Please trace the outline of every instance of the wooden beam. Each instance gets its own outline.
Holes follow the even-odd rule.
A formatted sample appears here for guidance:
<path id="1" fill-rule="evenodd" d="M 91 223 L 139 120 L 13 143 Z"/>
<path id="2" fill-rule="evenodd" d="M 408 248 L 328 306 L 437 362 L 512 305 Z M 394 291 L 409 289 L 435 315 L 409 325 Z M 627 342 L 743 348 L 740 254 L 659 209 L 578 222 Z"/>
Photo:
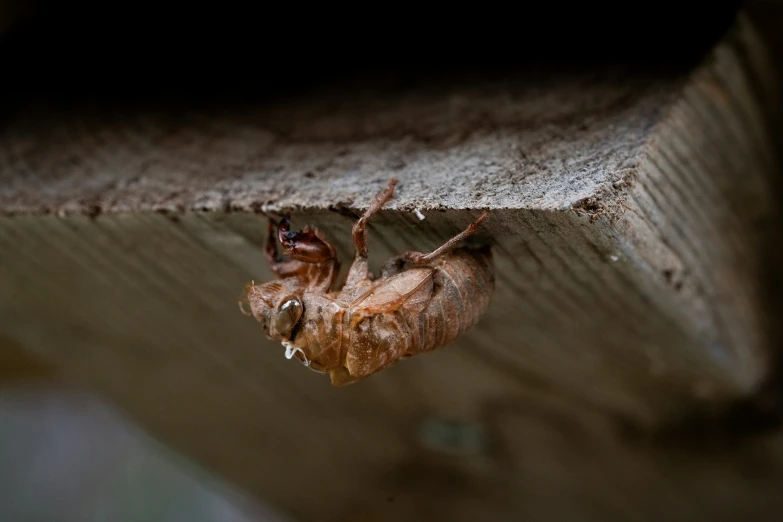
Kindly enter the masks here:
<path id="1" fill-rule="evenodd" d="M 18 108 L 0 132 L 0 248 L 4 277 L 0 278 L 1 333 L 78 385 L 90 386 L 114 401 L 160 438 L 301 520 L 331 520 L 358 494 L 372 504 L 387 500 L 385 476 L 406 462 L 429 462 L 417 431 L 426 419 L 454 418 L 483 423 L 488 406 L 501 399 L 536 409 L 551 400 L 567 403 L 574 419 L 582 419 L 613 442 L 629 424 L 644 433 L 693 410 L 720 410 L 754 393 L 769 377 L 774 359 L 764 301 L 764 257 L 778 223 L 771 184 L 777 160 L 767 127 L 778 102 L 776 80 L 752 28 L 743 18 L 696 70 L 666 71 L 537 72 L 485 82 L 473 78 L 445 85 L 426 83 L 406 90 L 351 82 L 289 100 L 248 105 L 161 109 Z M 244 282 L 271 278 L 261 256 L 266 219 L 293 208 L 295 226 L 310 222 L 325 230 L 344 260 L 350 259 L 350 224 L 391 174 L 401 179 L 396 198 L 371 224 L 370 247 L 375 266 L 402 249 L 433 249 L 485 209 L 492 213 L 481 233 L 495 251 L 499 282 L 491 308 L 478 326 L 452 347 L 408 360 L 358 385 L 333 390 L 326 379 L 284 358 L 280 346 L 265 340 L 257 324 L 238 313 L 236 301 Z M 525 463 L 525 443 L 543 451 L 558 425 L 546 422 L 542 432 L 519 435 L 509 469 L 484 450 L 455 464 L 468 482 L 510 477 L 527 484 L 545 472 Z M 435 500 L 406 489 L 407 502 L 431 506 Z M 431 455 L 435 474 L 452 469 Z M 495 424 L 484 423 L 492 436 L 504 437 Z M 515 504 L 503 496 L 499 511 Z"/>

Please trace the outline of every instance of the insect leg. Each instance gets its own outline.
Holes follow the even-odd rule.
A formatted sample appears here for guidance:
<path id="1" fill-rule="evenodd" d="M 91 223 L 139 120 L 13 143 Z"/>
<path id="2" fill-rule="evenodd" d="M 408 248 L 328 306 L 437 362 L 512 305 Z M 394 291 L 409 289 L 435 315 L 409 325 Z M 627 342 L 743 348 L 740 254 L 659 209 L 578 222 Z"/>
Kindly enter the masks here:
<path id="1" fill-rule="evenodd" d="M 471 224 L 463 231 L 452 238 L 435 250 L 428 254 L 424 254 L 420 252 L 410 251 L 402 253 L 398 258 L 406 262 L 413 264 L 425 264 L 440 256 L 445 254 L 457 247 L 458 243 L 476 232 L 478 228 L 487 218 L 489 214 L 486 210 L 475 222 Z M 396 257 L 385 264 L 384 268 L 393 270 Z"/>
<path id="2" fill-rule="evenodd" d="M 397 183 L 396 178 L 391 178 L 386 189 L 379 193 L 373 201 L 365 213 L 354 224 L 352 230 L 352 235 L 355 248 L 356 248 L 357 256 L 368 257 L 367 237 L 366 232 L 366 224 L 370 217 L 379 211 L 385 203 L 389 201 L 393 196 L 394 189 Z"/>
<path id="3" fill-rule="evenodd" d="M 350 287 L 360 281 L 369 278 L 369 270 L 367 261 L 368 253 L 366 226 L 368 220 L 383 207 L 383 205 L 393 197 L 394 189 L 397 183 L 397 178 L 391 178 L 386 188 L 377 195 L 367 210 L 354 224 L 352 230 L 352 235 L 353 241 L 356 251 L 356 255 L 347 277 L 346 286 Z"/>
<path id="4" fill-rule="evenodd" d="M 307 263 L 322 263 L 336 258 L 336 253 L 333 247 L 322 237 L 320 233 L 308 226 L 297 232 L 290 231 L 290 213 L 280 221 L 278 228 L 278 239 L 284 248 L 287 255 L 294 259 Z"/>
<path id="5" fill-rule="evenodd" d="M 303 272 L 307 269 L 303 262 L 293 259 L 287 258 L 279 254 L 276 245 L 275 223 L 270 220 L 268 227 L 268 235 L 264 253 L 267 262 L 271 271 L 280 278 L 289 277 Z"/>
<path id="6" fill-rule="evenodd" d="M 308 226 L 298 232 L 290 231 L 290 215 L 286 215 L 277 226 L 277 231 L 275 235 L 275 224 L 270 220 L 267 243 L 265 249 L 265 255 L 271 270 L 280 278 L 298 277 L 302 284 L 312 289 L 328 292 L 333 284 L 339 270 L 339 264 L 335 250 L 320 232 Z M 276 239 L 285 248 L 285 255 L 279 255 L 276 246 Z"/>

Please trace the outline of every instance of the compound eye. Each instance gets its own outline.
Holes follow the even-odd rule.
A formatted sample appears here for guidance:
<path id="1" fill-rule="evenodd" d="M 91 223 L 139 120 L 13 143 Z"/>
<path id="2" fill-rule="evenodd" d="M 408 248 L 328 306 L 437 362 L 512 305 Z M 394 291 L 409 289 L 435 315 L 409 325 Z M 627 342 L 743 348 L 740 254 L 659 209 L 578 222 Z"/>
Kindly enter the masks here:
<path id="1" fill-rule="evenodd" d="M 278 310 L 274 313 L 273 326 L 275 331 L 285 339 L 290 339 L 291 332 L 302 316 L 303 310 L 302 304 L 298 298 L 293 298 L 285 300 Z"/>

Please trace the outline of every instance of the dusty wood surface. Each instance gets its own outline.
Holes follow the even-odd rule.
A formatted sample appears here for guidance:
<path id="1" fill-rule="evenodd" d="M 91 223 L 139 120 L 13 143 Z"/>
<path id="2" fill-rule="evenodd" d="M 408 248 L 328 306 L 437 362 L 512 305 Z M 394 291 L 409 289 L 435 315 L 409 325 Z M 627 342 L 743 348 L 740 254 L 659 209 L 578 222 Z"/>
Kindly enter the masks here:
<path id="1" fill-rule="evenodd" d="M 697 411 L 717 414 L 761 387 L 775 362 L 764 307 L 764 259 L 775 215 L 770 183 L 777 161 L 766 127 L 776 110 L 775 80 L 753 31 L 743 20 L 697 70 L 673 75 L 610 73 L 528 76 L 483 84 L 468 83 L 346 95 L 344 85 L 311 98 L 228 109 L 118 111 L 19 107 L 0 130 L 0 312 L 2 336 L 76 385 L 97 389 L 164 441 L 301 520 L 334 520 L 370 511 L 363 520 L 448 508 L 453 520 L 512 513 L 574 515 L 593 520 L 687 518 L 706 509 L 767 510 L 781 505 L 766 494 L 780 486 L 782 470 L 752 461 L 757 451 L 778 458 L 758 441 L 738 451 L 684 457 L 628 441 L 628 433 L 648 433 Z M 398 250 L 434 248 L 487 207 L 493 212 L 480 238 L 495 244 L 499 285 L 489 313 L 470 334 L 450 348 L 406 361 L 359 385 L 333 390 L 326 379 L 288 360 L 235 307 L 244 282 L 271 277 L 260 256 L 266 215 L 295 209 L 294 224 L 317 223 L 350 259 L 350 222 L 392 174 L 401 179 L 397 197 L 371 224 L 370 249 L 376 265 Z M 491 442 L 455 457 L 446 442 L 423 447 L 420 422 L 449 416 L 484 427 Z M 730 469 L 750 462 L 746 477 Z"/>

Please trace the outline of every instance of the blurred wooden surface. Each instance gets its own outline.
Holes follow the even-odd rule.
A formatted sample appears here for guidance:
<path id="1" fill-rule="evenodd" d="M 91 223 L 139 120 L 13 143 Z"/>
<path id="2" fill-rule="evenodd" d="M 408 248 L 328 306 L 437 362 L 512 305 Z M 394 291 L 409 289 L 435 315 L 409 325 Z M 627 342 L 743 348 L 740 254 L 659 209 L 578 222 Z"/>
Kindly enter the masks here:
<path id="1" fill-rule="evenodd" d="M 58 386 L 25 384 L 15 387 L 5 382 L 0 389 L 0 481 L 0 521 L 69 522 L 102 522 L 108 520 L 120 520 L 126 522 L 289 522 L 282 517 L 216 479 L 200 467 L 186 461 L 141 432 L 136 426 L 94 395 L 65 390 Z"/>
<path id="2" fill-rule="evenodd" d="M 732 520 L 740 513 L 759 520 L 783 506 L 773 493 L 783 482 L 782 448 L 775 433 L 737 447 L 713 449 L 714 433 L 688 448 L 653 445 L 658 433 L 677 429 L 684 417 L 716 423 L 773 378 L 778 358 L 765 291 L 767 253 L 776 248 L 775 147 L 769 129 L 779 111 L 778 82 L 757 36 L 744 17 L 696 69 L 546 73 L 481 82 L 348 84 L 263 104 L 186 108 L 14 107 L 0 132 L 0 334 L 67 382 L 97 390 L 162 440 L 299 520 L 398 520 L 441 516 L 450 520 L 528 518 L 602 520 L 691 520 L 706 513 Z M 370 246 L 375 265 L 404 248 L 432 249 L 485 208 L 493 210 L 480 239 L 494 243 L 499 287 L 488 315 L 466 337 L 447 349 L 407 360 L 365 382 L 339 390 L 284 356 L 235 305 L 244 282 L 270 278 L 261 254 L 267 215 L 295 209 L 294 224 L 315 223 L 336 243 L 345 264 L 350 257 L 350 224 L 392 173 L 400 179 L 398 197 L 371 223 Z"/>

